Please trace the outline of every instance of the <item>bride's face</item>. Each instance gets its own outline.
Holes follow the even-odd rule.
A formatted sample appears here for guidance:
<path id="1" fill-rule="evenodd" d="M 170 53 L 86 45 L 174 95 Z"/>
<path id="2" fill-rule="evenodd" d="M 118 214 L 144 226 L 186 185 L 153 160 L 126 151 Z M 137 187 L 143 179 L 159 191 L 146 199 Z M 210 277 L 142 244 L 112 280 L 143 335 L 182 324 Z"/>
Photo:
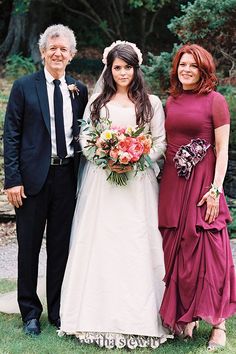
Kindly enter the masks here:
<path id="1" fill-rule="evenodd" d="M 119 58 L 116 58 L 113 63 L 112 66 L 112 75 L 115 82 L 117 86 L 117 88 L 128 88 L 132 81 L 134 76 L 134 68 L 123 60 Z"/>

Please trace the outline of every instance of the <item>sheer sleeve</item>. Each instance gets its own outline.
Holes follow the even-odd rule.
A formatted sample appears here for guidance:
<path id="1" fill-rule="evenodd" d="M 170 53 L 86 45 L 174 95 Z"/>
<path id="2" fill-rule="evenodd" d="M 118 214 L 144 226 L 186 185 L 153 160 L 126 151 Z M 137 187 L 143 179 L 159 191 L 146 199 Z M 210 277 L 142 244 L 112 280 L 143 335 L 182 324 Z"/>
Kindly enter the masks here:
<path id="1" fill-rule="evenodd" d="M 86 123 L 87 124 L 82 125 L 80 132 L 79 139 L 80 145 L 82 149 L 83 154 L 86 156 L 86 151 L 85 147 L 87 144 L 87 142 L 88 136 L 86 135 L 87 129 L 90 125 L 91 124 L 90 117 L 90 109 L 91 105 L 96 98 L 97 98 L 99 94 L 95 94 L 91 96 L 87 104 L 85 109 L 83 118 Z"/>
<path id="2" fill-rule="evenodd" d="M 161 156 L 163 156 L 166 149 L 166 137 L 164 125 L 164 118 L 165 120 L 164 112 L 162 104 L 160 100 L 157 96 L 151 95 L 149 96 L 150 100 L 154 110 L 154 115 L 151 121 L 150 126 L 151 133 L 153 138 L 154 138 L 154 142 L 153 146 L 149 155 L 152 161 L 152 162 L 156 162 Z"/>
<path id="3" fill-rule="evenodd" d="M 225 98 L 220 93 L 216 92 L 215 93 L 213 99 L 212 105 L 212 109 L 213 123 L 215 129 L 226 124 L 230 124 L 230 115 L 228 107 L 228 105 Z"/>
<path id="4" fill-rule="evenodd" d="M 90 109 L 91 105 L 96 98 L 97 98 L 99 94 L 95 94 L 90 97 L 90 98 L 87 104 L 84 112 L 83 119 L 86 123 L 81 126 L 79 137 L 79 141 L 81 149 L 82 149 L 83 155 L 81 156 L 78 170 L 77 183 L 77 190 L 76 194 L 78 198 L 79 197 L 82 186 L 82 182 L 86 177 L 87 170 L 85 167 L 89 158 L 88 150 L 84 148 L 87 146 L 88 135 L 86 134 L 90 125 L 91 125 L 90 114 Z"/>

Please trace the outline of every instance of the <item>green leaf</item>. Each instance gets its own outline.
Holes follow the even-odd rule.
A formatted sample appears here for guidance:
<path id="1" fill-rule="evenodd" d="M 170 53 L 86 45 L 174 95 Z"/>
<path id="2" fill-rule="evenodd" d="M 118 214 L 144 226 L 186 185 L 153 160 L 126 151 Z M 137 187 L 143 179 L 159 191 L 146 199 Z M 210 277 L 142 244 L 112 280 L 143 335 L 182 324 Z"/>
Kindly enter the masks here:
<path id="1" fill-rule="evenodd" d="M 151 166 L 152 168 L 152 161 L 149 155 L 145 155 L 144 157 L 150 168 Z"/>
<path id="2" fill-rule="evenodd" d="M 145 127 L 143 126 L 139 128 L 132 134 L 132 137 L 136 137 L 140 135 L 144 130 Z"/>

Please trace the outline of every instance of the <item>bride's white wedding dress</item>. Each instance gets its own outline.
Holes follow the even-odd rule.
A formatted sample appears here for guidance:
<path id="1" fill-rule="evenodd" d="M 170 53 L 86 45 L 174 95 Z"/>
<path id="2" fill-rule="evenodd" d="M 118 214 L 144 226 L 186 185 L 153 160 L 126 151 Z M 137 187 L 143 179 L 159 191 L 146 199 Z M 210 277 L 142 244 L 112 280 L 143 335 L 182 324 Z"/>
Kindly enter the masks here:
<path id="1" fill-rule="evenodd" d="M 116 186 L 107 181 L 107 172 L 97 167 L 91 162 L 87 162 L 83 174 L 73 222 L 69 256 L 64 278 L 61 297 L 61 328 L 59 335 L 64 333 L 76 335 L 82 342 L 90 343 L 95 342 L 101 346 L 111 347 L 115 346 L 120 347 L 126 345 L 131 348 L 138 346 L 147 346 L 156 347 L 170 336 L 168 330 L 163 328 L 159 314 L 159 310 L 164 290 L 164 263 L 162 247 L 162 238 L 158 229 L 158 186 L 154 169 L 157 171 L 158 167 L 148 169 L 144 172 L 139 172 L 136 176 L 129 180 L 127 186 Z M 150 128 L 152 136 L 156 138 L 155 147 L 150 155 L 151 159 L 155 161 L 162 155 L 165 149 L 164 115 L 162 106 L 158 96 L 149 96 L 154 110 L 154 116 L 150 124 L 146 129 Z M 122 107 L 113 102 L 108 102 L 107 107 L 112 124 L 117 127 L 136 126 L 136 121 L 134 107 Z M 86 146 L 86 137 L 85 132 L 81 134 L 82 147 Z M 85 111 L 85 118 L 89 117 L 89 107 L 94 97 L 92 97 Z M 102 108 L 101 117 L 106 116 L 106 110 Z"/>

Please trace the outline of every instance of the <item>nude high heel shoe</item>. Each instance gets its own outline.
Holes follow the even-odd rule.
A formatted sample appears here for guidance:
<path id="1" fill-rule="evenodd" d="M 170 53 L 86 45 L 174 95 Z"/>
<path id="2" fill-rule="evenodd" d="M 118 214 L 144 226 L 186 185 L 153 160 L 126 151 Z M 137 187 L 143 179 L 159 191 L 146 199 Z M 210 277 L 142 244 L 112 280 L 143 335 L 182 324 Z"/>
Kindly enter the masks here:
<path id="1" fill-rule="evenodd" d="M 198 330 L 199 326 L 199 321 L 194 321 L 189 323 L 188 323 L 185 328 L 183 332 L 182 337 L 184 340 L 188 340 L 193 338 L 193 334 L 194 330 Z"/>
<path id="2" fill-rule="evenodd" d="M 211 332 L 210 338 L 208 343 L 207 350 L 212 352 L 224 348 L 226 344 L 226 332 L 225 325 L 224 323 L 217 326 L 213 326 Z M 221 331 L 225 333 L 223 340 L 222 339 L 222 335 L 219 341 L 217 339 L 217 331 Z M 219 340 L 219 337 L 218 338 Z"/>

